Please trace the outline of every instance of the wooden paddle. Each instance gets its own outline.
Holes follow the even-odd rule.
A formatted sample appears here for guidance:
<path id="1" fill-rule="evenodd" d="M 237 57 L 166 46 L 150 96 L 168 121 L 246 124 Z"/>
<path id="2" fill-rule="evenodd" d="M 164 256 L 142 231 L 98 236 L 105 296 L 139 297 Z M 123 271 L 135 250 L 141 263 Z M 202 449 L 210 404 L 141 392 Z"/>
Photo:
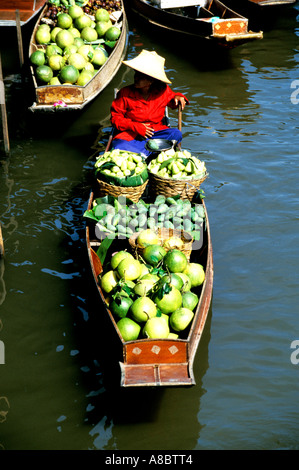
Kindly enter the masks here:
<path id="1" fill-rule="evenodd" d="M 182 128 L 182 106 L 180 102 L 179 101 L 178 108 L 178 128 L 181 132 Z M 177 146 L 179 149 L 180 151 L 181 149 L 181 143 L 178 143 Z"/>

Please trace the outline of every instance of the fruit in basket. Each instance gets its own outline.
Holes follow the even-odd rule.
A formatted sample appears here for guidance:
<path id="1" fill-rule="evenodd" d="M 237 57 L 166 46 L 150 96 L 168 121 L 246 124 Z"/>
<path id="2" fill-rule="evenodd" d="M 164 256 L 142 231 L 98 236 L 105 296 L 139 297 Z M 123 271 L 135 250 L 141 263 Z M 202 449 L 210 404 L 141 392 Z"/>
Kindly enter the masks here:
<path id="1" fill-rule="evenodd" d="M 64 66 L 65 62 L 64 58 L 60 55 L 56 54 L 57 55 L 53 55 L 48 59 L 48 63 L 52 70 L 56 71 L 61 70 L 62 67 Z"/>
<path id="2" fill-rule="evenodd" d="M 135 340 L 138 338 L 141 328 L 141 326 L 133 320 L 127 317 L 123 317 L 125 318 L 121 318 L 117 323 L 117 326 L 124 341 L 130 341 Z"/>
<path id="3" fill-rule="evenodd" d="M 116 26 L 112 26 L 106 31 L 105 36 L 105 40 L 110 41 L 115 41 L 119 39 L 121 32 L 121 30 Z"/>
<path id="4" fill-rule="evenodd" d="M 179 249 L 183 247 L 184 243 L 182 239 L 178 237 L 172 236 L 174 237 L 170 237 L 164 241 L 162 246 L 166 249 L 168 250 L 176 248 Z"/>
<path id="5" fill-rule="evenodd" d="M 191 290 L 191 281 L 189 277 L 185 273 L 177 272 L 178 273 L 174 273 L 178 276 L 183 280 L 183 287 L 179 290 L 181 290 L 181 293 L 187 292 Z"/>
<path id="6" fill-rule="evenodd" d="M 193 313 L 190 309 L 183 307 L 181 307 L 174 311 L 171 315 L 169 320 L 171 328 L 176 331 L 182 331 L 188 327 L 194 316 L 194 311 Z"/>
<path id="7" fill-rule="evenodd" d="M 107 271 L 101 278 L 100 283 L 101 287 L 104 292 L 109 294 L 118 283 L 119 279 L 115 271 L 113 270 L 109 270 L 111 271 Z"/>
<path id="8" fill-rule="evenodd" d="M 96 67 L 100 67 L 106 62 L 107 58 L 107 57 L 102 48 L 99 48 L 94 50 L 92 60 L 91 58 L 91 63 Z"/>
<path id="9" fill-rule="evenodd" d="M 55 26 L 51 31 L 51 41 L 54 42 L 55 42 L 56 36 L 58 33 L 58 32 L 62 30 L 62 28 L 60 27 Z"/>
<path id="10" fill-rule="evenodd" d="M 156 282 L 155 280 L 147 279 L 140 279 L 136 284 L 133 289 L 134 293 L 137 295 L 141 297 L 147 295 L 150 290 L 152 289 Z"/>
<path id="11" fill-rule="evenodd" d="M 143 248 L 149 245 L 155 244 L 159 244 L 159 239 L 158 234 L 154 231 L 150 229 L 146 229 L 146 230 L 141 231 L 138 236 L 136 241 L 138 245 L 139 246 Z"/>
<path id="12" fill-rule="evenodd" d="M 80 36 L 84 41 L 90 42 L 94 41 L 98 39 L 98 34 L 96 30 L 90 26 L 87 26 L 82 29 Z"/>
<path id="13" fill-rule="evenodd" d="M 205 162 L 201 161 L 196 157 L 191 155 L 191 153 L 186 150 L 180 151 L 175 151 L 174 148 L 163 152 L 160 152 L 158 156 L 150 162 L 149 167 L 150 172 L 164 178 L 186 179 L 203 178 L 206 174 L 206 169 Z"/>
<path id="14" fill-rule="evenodd" d="M 204 269 L 202 265 L 198 263 L 189 263 L 183 271 L 184 275 L 185 273 L 189 278 L 191 282 L 191 289 L 200 286 L 204 281 L 205 277 L 205 273 Z"/>
<path id="15" fill-rule="evenodd" d="M 112 255 L 110 263 L 113 270 L 115 270 L 120 262 L 124 259 L 127 258 L 134 259 L 133 255 L 130 253 L 124 250 L 117 252 Z"/>
<path id="16" fill-rule="evenodd" d="M 96 24 L 95 28 L 97 33 L 100 38 L 104 36 L 107 30 L 112 26 L 112 22 L 110 20 L 108 21 L 97 21 Z"/>
<path id="17" fill-rule="evenodd" d="M 86 63 L 87 63 L 85 59 L 82 55 L 77 52 L 70 54 L 70 56 L 68 58 L 68 64 L 73 66 L 80 71 L 81 70 L 85 67 Z"/>
<path id="18" fill-rule="evenodd" d="M 76 18 L 74 22 L 74 26 L 81 31 L 85 27 L 87 27 L 91 25 L 91 21 L 90 17 L 85 14 L 82 15 Z"/>
<path id="19" fill-rule="evenodd" d="M 143 333 L 144 337 L 151 338 L 151 339 L 160 338 L 167 338 L 169 334 L 169 327 L 161 315 L 160 317 L 157 316 L 154 317 L 149 319 L 146 323 L 143 329 Z"/>

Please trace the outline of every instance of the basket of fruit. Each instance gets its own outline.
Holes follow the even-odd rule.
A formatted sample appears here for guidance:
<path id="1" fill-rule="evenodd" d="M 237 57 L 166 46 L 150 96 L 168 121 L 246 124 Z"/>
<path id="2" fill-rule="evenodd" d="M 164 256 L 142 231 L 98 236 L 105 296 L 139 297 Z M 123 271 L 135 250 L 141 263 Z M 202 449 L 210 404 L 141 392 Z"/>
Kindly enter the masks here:
<path id="1" fill-rule="evenodd" d="M 205 164 L 205 162 L 201 161 L 186 150 L 178 151 L 173 149 L 160 153 L 155 159 L 151 161 L 148 167 L 149 175 L 149 181 L 152 193 L 159 194 L 168 197 L 172 197 L 178 195 L 183 199 L 188 199 L 191 201 L 194 195 L 208 176 Z"/>
<path id="2" fill-rule="evenodd" d="M 148 229 L 135 233 L 129 238 L 129 243 L 132 251 L 135 256 L 142 256 L 143 251 L 146 246 L 155 244 L 161 246 L 166 252 L 173 249 L 177 249 L 184 253 L 189 261 L 192 249 L 193 238 L 190 233 L 183 230 L 162 227 L 156 230 Z"/>
<path id="3" fill-rule="evenodd" d="M 95 165 L 95 173 L 98 184 L 98 191 L 100 198 L 106 195 L 110 195 L 114 197 L 124 196 L 134 202 L 138 202 L 144 192 L 148 182 L 148 175 L 147 166 L 141 155 L 131 152 L 115 149 L 111 151 L 106 152 L 97 159 Z"/>

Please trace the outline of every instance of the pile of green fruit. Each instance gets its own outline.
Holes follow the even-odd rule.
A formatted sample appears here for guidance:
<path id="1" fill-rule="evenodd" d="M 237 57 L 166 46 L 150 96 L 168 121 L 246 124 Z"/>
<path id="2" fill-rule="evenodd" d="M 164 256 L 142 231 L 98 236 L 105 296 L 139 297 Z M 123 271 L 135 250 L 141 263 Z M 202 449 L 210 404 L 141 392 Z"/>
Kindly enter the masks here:
<path id="1" fill-rule="evenodd" d="M 176 151 L 173 149 L 161 152 L 155 159 L 153 159 L 148 166 L 149 172 L 164 178 L 168 178 L 184 180 L 198 179 L 204 177 L 207 173 L 205 162 L 201 161 L 186 150 L 180 151 Z"/>
<path id="2" fill-rule="evenodd" d="M 35 75 L 39 84 L 57 85 L 66 84 L 85 86 L 99 70 L 103 66 L 121 34 L 120 28 L 112 24 L 108 11 L 102 7 L 95 12 L 95 22 L 86 14 L 80 6 L 73 4 L 68 7 L 67 12 L 62 10 L 57 13 L 57 18 L 55 22 L 44 17 L 36 30 L 35 39 L 36 50 L 30 56 L 30 62 L 34 69 Z"/>
<path id="3" fill-rule="evenodd" d="M 204 281 L 205 275 L 203 266 L 198 263 L 190 263 L 183 252 L 177 249 L 166 251 L 162 246 L 155 243 L 155 238 L 148 235 L 149 244 L 145 244 L 142 254 L 138 259 L 125 250 L 114 253 L 111 257 L 109 262 L 105 264 L 103 273 L 98 280 L 106 299 L 107 304 L 116 321 L 117 326 L 124 341 L 129 341 L 144 338 L 170 338 L 175 339 L 186 336 L 194 316 L 194 311 L 199 301 L 198 290 Z"/>
<path id="4" fill-rule="evenodd" d="M 100 239 L 104 236 L 117 237 L 121 238 L 125 237 L 129 237 L 135 232 L 147 229 L 162 228 L 184 230 L 190 233 L 194 240 L 199 240 L 205 217 L 205 211 L 202 204 L 193 204 L 188 200 L 183 200 L 178 197 L 167 197 L 158 194 L 153 203 L 147 203 L 141 199 L 136 203 L 129 203 L 126 198 L 115 198 L 111 197 L 98 198 L 94 200 L 93 207 L 84 213 L 85 218 L 94 220 L 96 223 L 96 234 Z"/>
<path id="5" fill-rule="evenodd" d="M 147 165 L 141 155 L 132 152 L 115 149 L 114 150 L 106 152 L 97 159 L 95 163 L 95 174 L 97 178 L 110 184 L 118 186 L 130 187 L 139 186 L 146 182 L 148 179 Z"/>

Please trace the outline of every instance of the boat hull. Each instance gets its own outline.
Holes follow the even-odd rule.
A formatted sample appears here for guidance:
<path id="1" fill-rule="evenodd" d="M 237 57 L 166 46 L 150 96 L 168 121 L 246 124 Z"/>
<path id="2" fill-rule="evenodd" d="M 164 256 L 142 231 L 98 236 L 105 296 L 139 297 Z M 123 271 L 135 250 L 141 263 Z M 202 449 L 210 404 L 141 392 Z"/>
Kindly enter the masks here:
<path id="1" fill-rule="evenodd" d="M 19 17 L 20 25 L 22 26 L 28 23 L 37 15 L 38 15 L 45 3 L 45 0 L 1 0 L 0 11 L 0 26 L 16 26 L 17 22 L 16 17 L 16 10 L 20 11 L 19 12 Z"/>
<path id="2" fill-rule="evenodd" d="M 57 85 L 53 86 L 47 85 L 39 85 L 34 74 L 34 68 L 30 65 L 30 71 L 35 93 L 35 101 L 29 109 L 33 112 L 38 111 L 43 111 L 48 112 L 74 110 L 82 109 L 104 90 L 111 81 L 118 71 L 126 54 L 128 43 L 128 25 L 126 15 L 123 8 L 122 25 L 121 34 L 115 47 L 104 64 L 97 73 L 85 86 L 69 85 Z M 48 9 L 46 5 L 39 18 L 32 34 L 29 49 L 29 57 L 39 47 L 35 42 L 35 34 L 42 18 Z M 66 107 L 54 107 L 53 104 L 61 101 L 66 104 Z"/>
<path id="3" fill-rule="evenodd" d="M 139 16 L 143 21 L 152 26 L 156 27 L 165 32 L 181 36 L 190 40 L 198 40 L 208 42 L 211 44 L 231 49 L 243 43 L 258 39 L 262 39 L 263 35 L 262 31 L 256 32 L 248 31 L 248 19 L 239 14 L 217 0 L 212 5 L 211 10 L 201 9 L 198 17 L 187 16 L 179 13 L 179 9 L 162 9 L 143 0 L 129 0 L 129 4 L 133 13 Z M 214 15 L 220 17 L 220 21 L 210 21 Z M 193 9 L 196 7 L 188 7 Z"/>
<path id="4" fill-rule="evenodd" d="M 209 312 L 212 299 L 213 279 L 213 256 L 208 217 L 206 209 L 206 225 L 205 238 L 203 246 L 197 255 L 193 252 L 195 262 L 203 263 L 205 270 L 205 280 L 200 289 L 198 305 L 188 335 L 187 339 L 143 339 L 125 342 L 121 336 L 115 320 L 106 303 L 105 298 L 99 284 L 99 277 L 103 269 L 99 258 L 96 253 L 96 248 L 101 243 L 96 241 L 92 233 L 94 229 L 87 224 L 86 229 L 86 239 L 88 255 L 94 282 L 103 307 L 113 326 L 114 336 L 122 350 L 119 358 L 120 372 L 120 387 L 152 387 L 191 386 L 196 384 L 193 371 L 193 363 Z M 88 208 L 91 208 L 95 196 L 91 192 Z"/>

